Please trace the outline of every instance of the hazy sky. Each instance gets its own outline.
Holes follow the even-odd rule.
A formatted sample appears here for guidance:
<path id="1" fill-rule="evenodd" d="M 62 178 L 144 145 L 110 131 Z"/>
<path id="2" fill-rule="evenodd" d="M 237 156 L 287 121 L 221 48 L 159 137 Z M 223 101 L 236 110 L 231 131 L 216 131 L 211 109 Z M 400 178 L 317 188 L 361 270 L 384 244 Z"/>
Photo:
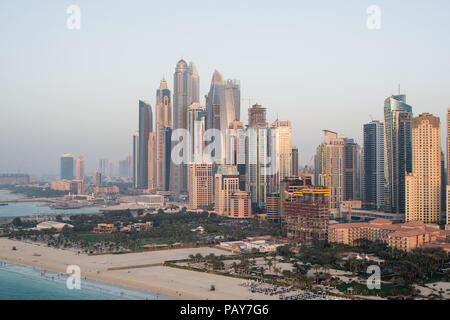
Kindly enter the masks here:
<path id="1" fill-rule="evenodd" d="M 397 92 L 399 82 L 415 115 L 424 112 L 434 113 L 445 122 L 445 109 L 450 106 L 450 18 L 450 1 L 367 1 L 363 0 L 343 1 L 269 1 L 199 0 L 163 1 L 37 0 L 33 1 L 0 0 L 0 172 L 59 173 L 59 154 L 68 153 L 85 157 L 88 174 L 97 167 L 99 158 L 104 157 L 117 161 L 132 153 L 132 135 L 138 125 L 138 99 L 148 100 L 154 107 L 156 88 L 164 75 L 172 90 L 174 68 L 180 58 L 196 62 L 200 76 L 202 98 L 207 93 L 214 69 L 219 70 L 225 78 L 235 78 L 241 80 L 241 96 L 268 107 L 268 120 L 289 119 L 293 126 L 293 143 L 299 147 L 301 164 L 307 163 L 322 139 L 322 129 L 328 129 L 353 138 L 362 144 L 362 126 L 371 118 L 382 120 L 384 98 Z M 73 3 L 81 8 L 81 30 L 68 30 L 66 8 Z M 367 29 L 367 7 L 374 4 L 381 8 L 381 30 Z M 248 99 L 241 102 L 241 120 L 247 121 Z"/>

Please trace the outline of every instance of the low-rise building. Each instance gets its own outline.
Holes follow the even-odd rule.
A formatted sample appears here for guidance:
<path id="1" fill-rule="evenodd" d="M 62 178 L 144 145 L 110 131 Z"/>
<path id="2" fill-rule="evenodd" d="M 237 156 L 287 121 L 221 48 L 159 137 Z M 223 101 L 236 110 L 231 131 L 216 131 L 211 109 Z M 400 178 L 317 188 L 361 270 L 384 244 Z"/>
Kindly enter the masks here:
<path id="1" fill-rule="evenodd" d="M 245 239 L 241 241 L 237 241 L 221 242 L 218 247 L 232 252 L 250 252 L 254 250 L 265 253 L 270 252 L 276 252 L 277 248 L 285 244 L 273 241 L 261 240 L 254 240 L 252 241 L 248 239 Z"/>
<path id="2" fill-rule="evenodd" d="M 390 247 L 405 251 L 409 251 L 413 249 L 422 247 L 426 243 L 430 244 L 437 241 L 448 242 L 450 231 L 442 230 L 436 225 L 425 224 L 420 222 L 412 222 L 394 225 L 392 221 L 379 218 L 366 223 L 354 223 L 334 224 L 329 226 L 328 231 L 328 242 L 347 244 L 352 246 L 357 244 L 358 240 L 380 241 L 386 243 Z"/>
<path id="3" fill-rule="evenodd" d="M 83 181 L 81 180 L 52 180 L 50 183 L 50 189 L 58 191 L 67 191 L 73 194 L 79 194 L 83 192 Z"/>
<path id="4" fill-rule="evenodd" d="M 163 195 L 142 195 L 137 198 L 137 204 L 151 208 L 160 208 L 164 207 L 165 202 L 164 197 Z"/>
<path id="5" fill-rule="evenodd" d="M 69 224 L 55 221 L 44 221 L 46 222 L 42 222 L 36 225 L 35 230 L 48 230 L 53 228 L 59 231 L 63 229 L 66 226 L 70 228 L 73 228 L 73 226 Z"/>
<path id="6" fill-rule="evenodd" d="M 94 233 L 103 234 L 110 234 L 116 231 L 116 227 L 112 224 L 107 224 L 101 223 L 103 224 L 98 224 L 93 230 Z"/>
<path id="7" fill-rule="evenodd" d="M 31 180 L 29 175 L 27 174 L 0 174 L 0 185 L 12 185 L 25 184 L 29 184 Z"/>
<path id="8" fill-rule="evenodd" d="M 153 222 L 149 221 L 148 222 L 142 223 L 134 223 L 132 226 L 133 229 L 139 232 L 142 231 L 146 231 L 150 230 L 153 226 Z"/>
<path id="9" fill-rule="evenodd" d="M 96 195 L 115 195 L 119 193 L 119 189 L 117 186 L 114 186 L 110 187 L 95 187 L 93 193 Z"/>

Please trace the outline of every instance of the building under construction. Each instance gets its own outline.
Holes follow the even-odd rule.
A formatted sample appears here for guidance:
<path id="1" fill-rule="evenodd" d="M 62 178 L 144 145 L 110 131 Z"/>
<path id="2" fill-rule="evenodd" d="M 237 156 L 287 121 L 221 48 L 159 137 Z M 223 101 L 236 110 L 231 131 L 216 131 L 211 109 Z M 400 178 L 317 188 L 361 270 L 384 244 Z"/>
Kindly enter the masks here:
<path id="1" fill-rule="evenodd" d="M 305 186 L 289 186 L 285 192 L 284 200 L 281 204 L 283 209 L 282 230 L 283 235 L 289 239 L 305 243 L 311 243 L 317 241 L 326 241 L 329 219 L 329 189 L 321 187 Z"/>

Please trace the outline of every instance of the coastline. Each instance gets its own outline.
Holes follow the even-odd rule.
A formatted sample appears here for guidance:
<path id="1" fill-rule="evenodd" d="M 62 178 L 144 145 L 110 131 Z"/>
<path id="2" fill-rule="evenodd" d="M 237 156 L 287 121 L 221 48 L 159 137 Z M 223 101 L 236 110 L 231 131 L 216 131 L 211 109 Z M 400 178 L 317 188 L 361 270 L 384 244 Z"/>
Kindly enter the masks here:
<path id="1" fill-rule="evenodd" d="M 213 248 L 198 248 L 136 253 L 131 253 L 120 255 L 110 255 L 90 256 L 67 250 L 52 248 L 40 244 L 0 238 L 0 259 L 8 263 L 15 263 L 65 274 L 68 265 L 78 265 L 81 270 L 81 277 L 93 281 L 99 281 L 115 287 L 130 288 L 134 291 L 142 291 L 152 295 L 159 296 L 165 299 L 210 300 L 238 300 L 261 299 L 275 299 L 275 297 L 252 293 L 248 289 L 241 286 L 242 280 L 223 276 L 169 267 L 161 265 L 134 269 L 127 267 L 135 265 L 146 265 L 158 263 L 173 259 L 187 258 L 191 254 L 200 253 L 204 255 L 211 253 L 224 254 L 221 250 Z M 216 287 L 216 291 L 210 291 L 211 284 Z M 121 270 L 108 270 L 119 266 Z M 12 246 L 16 246 L 17 250 L 12 250 Z"/>
<path id="2" fill-rule="evenodd" d="M 159 292 L 156 290 L 146 289 L 146 287 L 140 287 L 129 285 L 127 281 L 120 282 L 116 281 L 112 281 L 109 279 L 101 276 L 97 276 L 94 274 L 89 274 L 85 275 L 82 275 L 82 281 L 84 277 L 88 281 L 95 283 L 101 284 L 112 287 L 124 289 L 126 290 L 139 292 L 157 297 L 163 296 L 165 298 L 162 300 L 173 299 L 178 299 L 177 296 L 168 294 L 171 292 Z M 51 265 L 47 265 L 27 260 L 20 259 L 15 259 L 4 257 L 0 252 L 0 261 L 4 263 L 19 265 L 49 272 L 54 273 L 61 273 L 66 274 L 66 269 L 60 268 L 56 268 Z"/>
<path id="3" fill-rule="evenodd" d="M 24 194 L 16 193 L 12 193 L 12 191 L 7 189 L 0 189 L 0 194 L 8 195 L 9 196 L 13 197 L 17 199 L 23 199 L 27 198 Z"/>
<path id="4" fill-rule="evenodd" d="M 113 283 L 92 278 L 82 277 L 81 282 L 81 286 L 93 292 L 97 292 L 101 294 L 105 294 L 108 296 L 122 299 L 153 300 L 167 300 L 177 297 L 170 297 L 146 290 L 142 290 L 132 287 Z M 45 276 L 45 281 L 55 281 L 55 277 L 61 282 L 65 282 L 69 274 L 39 267 L 29 264 L 14 262 L 6 260 L 0 260 L 0 266 L 6 268 L 11 268 L 9 267 L 28 269 L 33 272 L 37 273 L 41 273 L 41 277 Z M 15 270 L 8 270 L 5 272 L 13 272 L 19 274 L 23 274 L 22 272 L 18 272 Z M 31 276 L 36 277 L 40 277 L 36 274 Z M 48 279 L 52 276 L 52 280 Z M 26 275 L 29 275 L 28 271 Z"/>

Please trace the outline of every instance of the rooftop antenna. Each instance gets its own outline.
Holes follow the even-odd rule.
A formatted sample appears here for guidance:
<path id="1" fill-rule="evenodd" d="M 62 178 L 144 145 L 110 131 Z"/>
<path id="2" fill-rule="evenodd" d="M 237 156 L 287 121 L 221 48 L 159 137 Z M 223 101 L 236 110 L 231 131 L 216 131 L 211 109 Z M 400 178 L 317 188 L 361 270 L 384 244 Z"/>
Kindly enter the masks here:
<path id="1" fill-rule="evenodd" d="M 400 84 L 398 84 L 398 94 L 400 95 L 401 90 L 400 89 Z"/>
<path id="2" fill-rule="evenodd" d="M 248 101 L 249 109 L 251 106 L 252 101 L 254 101 L 256 100 L 256 98 L 249 97 L 247 98 L 243 98 L 240 100 Z"/>

